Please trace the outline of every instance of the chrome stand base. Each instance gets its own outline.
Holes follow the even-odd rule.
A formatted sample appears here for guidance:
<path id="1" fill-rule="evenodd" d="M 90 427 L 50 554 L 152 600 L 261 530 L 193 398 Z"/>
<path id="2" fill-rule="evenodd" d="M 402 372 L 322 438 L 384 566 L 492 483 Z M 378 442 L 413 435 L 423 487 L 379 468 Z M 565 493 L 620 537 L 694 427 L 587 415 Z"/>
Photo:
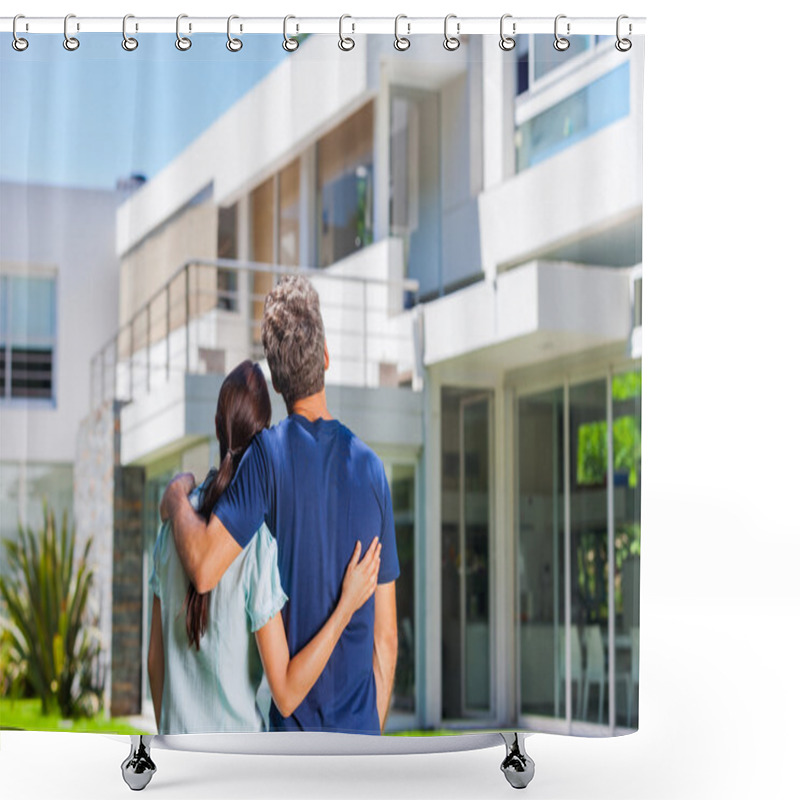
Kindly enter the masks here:
<path id="1" fill-rule="evenodd" d="M 153 736 L 131 735 L 131 750 L 129 755 L 123 762 L 121 766 L 123 779 L 132 790 L 139 791 L 145 788 L 149 783 L 157 768 L 150 756 L 150 744 Z"/>
<path id="2" fill-rule="evenodd" d="M 501 733 L 506 747 L 506 756 L 500 767 L 508 782 L 514 789 L 524 789 L 534 777 L 535 765 L 533 761 L 525 751 L 524 740 L 519 733 Z"/>

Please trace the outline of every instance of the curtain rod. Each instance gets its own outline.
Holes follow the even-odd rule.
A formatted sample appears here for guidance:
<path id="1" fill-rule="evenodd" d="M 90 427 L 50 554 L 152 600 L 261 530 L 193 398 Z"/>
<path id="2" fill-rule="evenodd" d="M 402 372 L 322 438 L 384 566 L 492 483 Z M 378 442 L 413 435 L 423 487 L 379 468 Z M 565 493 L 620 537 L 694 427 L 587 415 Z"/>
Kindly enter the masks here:
<path id="1" fill-rule="evenodd" d="M 288 24 L 288 34 L 339 34 L 341 29 L 347 34 L 395 34 L 397 24 L 400 35 L 431 34 L 444 35 L 445 17 L 422 17 L 402 16 L 396 21 L 396 17 L 357 17 L 346 15 L 342 21 L 337 17 L 316 17 L 292 16 Z M 617 35 L 617 17 L 573 17 L 559 15 L 558 28 L 560 35 Z M 70 36 L 88 33 L 122 33 L 122 17 L 85 17 L 70 15 L 68 26 Z M 454 35 L 483 34 L 500 34 L 500 17 L 450 17 L 447 30 Z M 285 17 L 236 17 L 231 24 L 231 31 L 237 34 L 284 34 Z M 555 17 L 515 17 L 506 15 L 502 30 L 509 36 L 532 33 L 553 34 Z M 17 34 L 65 34 L 65 17 L 21 17 L 17 21 Z M 176 33 L 176 17 L 140 17 L 130 16 L 126 26 L 128 35 L 147 33 Z M 182 15 L 180 26 L 182 35 L 201 33 L 227 33 L 229 18 Z M 623 21 L 623 36 L 645 33 L 645 17 L 627 17 Z M 0 31 L 12 33 L 14 17 L 0 17 Z"/>

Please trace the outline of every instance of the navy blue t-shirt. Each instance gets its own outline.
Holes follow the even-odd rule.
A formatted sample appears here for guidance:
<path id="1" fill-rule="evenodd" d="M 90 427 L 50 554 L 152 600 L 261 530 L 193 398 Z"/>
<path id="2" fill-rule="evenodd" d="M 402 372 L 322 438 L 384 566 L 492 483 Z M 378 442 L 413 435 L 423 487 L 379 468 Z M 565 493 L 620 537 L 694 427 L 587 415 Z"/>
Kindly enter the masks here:
<path id="1" fill-rule="evenodd" d="M 373 451 L 337 420 L 311 420 L 293 414 L 278 425 L 257 434 L 244 456 L 233 480 L 213 511 L 242 548 L 265 521 L 277 541 L 280 579 L 289 599 L 282 612 L 291 657 L 298 653 L 322 627 L 338 603 L 344 575 L 357 540 L 361 540 L 363 554 L 377 535 L 382 543 L 379 583 L 393 582 L 399 575 L 391 496 L 382 463 Z M 374 596 L 353 615 L 316 684 L 291 716 L 284 719 L 273 702 L 270 711 L 270 729 L 380 733 L 373 665 L 375 601 Z"/>

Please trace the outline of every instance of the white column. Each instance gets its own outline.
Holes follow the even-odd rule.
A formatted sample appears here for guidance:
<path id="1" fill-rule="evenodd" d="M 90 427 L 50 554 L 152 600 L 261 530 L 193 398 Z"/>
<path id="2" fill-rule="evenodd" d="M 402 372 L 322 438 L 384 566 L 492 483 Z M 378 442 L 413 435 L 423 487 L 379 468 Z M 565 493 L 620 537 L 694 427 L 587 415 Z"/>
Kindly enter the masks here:
<path id="1" fill-rule="evenodd" d="M 424 697 L 419 698 L 422 709 L 421 720 L 424 726 L 437 728 L 441 725 L 442 702 L 442 684 L 441 555 L 441 392 L 439 382 L 429 369 L 425 379 L 424 398 L 424 458 L 425 514 L 424 518 L 425 544 L 421 550 L 420 589 L 423 593 L 422 602 L 426 612 L 423 621 L 423 633 L 425 666 L 424 671 Z"/>
<path id="2" fill-rule="evenodd" d="M 380 69 L 379 92 L 374 102 L 373 142 L 373 176 L 374 180 L 373 203 L 373 218 L 374 240 L 379 241 L 389 236 L 390 228 L 389 206 L 390 186 L 390 137 L 391 115 L 390 83 L 385 69 Z"/>
<path id="3" fill-rule="evenodd" d="M 483 67 L 482 88 L 482 134 L 483 192 L 488 191 L 513 175 L 515 168 L 514 135 L 514 59 L 500 50 L 494 37 L 482 36 L 482 63 Z M 486 279 L 492 281 L 496 278 L 497 264 L 484 261 L 483 267 Z"/>
<path id="4" fill-rule="evenodd" d="M 483 73 L 482 79 L 483 143 L 483 187 L 485 191 L 500 183 L 503 178 L 503 67 L 503 54 L 492 37 L 481 37 Z"/>
<path id="5" fill-rule="evenodd" d="M 493 463 L 492 505 L 493 513 L 490 556 L 493 560 L 492 574 L 494 585 L 492 593 L 495 655 L 493 685 L 496 689 L 495 710 L 499 725 L 504 726 L 514 724 L 517 716 L 516 680 L 518 660 L 516 597 L 516 570 L 513 505 L 514 501 L 513 475 L 514 471 L 513 459 L 515 450 L 512 437 L 513 403 L 513 392 L 504 389 L 502 374 L 494 388 L 492 431 Z"/>

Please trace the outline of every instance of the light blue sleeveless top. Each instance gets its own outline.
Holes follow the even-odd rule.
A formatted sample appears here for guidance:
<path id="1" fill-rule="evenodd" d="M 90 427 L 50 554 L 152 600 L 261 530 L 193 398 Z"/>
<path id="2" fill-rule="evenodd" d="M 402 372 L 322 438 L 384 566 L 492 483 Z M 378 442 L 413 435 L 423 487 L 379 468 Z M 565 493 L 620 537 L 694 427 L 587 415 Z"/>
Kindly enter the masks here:
<path id="1" fill-rule="evenodd" d="M 159 734 L 266 731 L 270 696 L 254 634 L 281 610 L 288 599 L 281 586 L 277 563 L 277 544 L 265 524 L 232 563 L 210 595 L 207 630 L 201 639 L 199 651 L 189 644 L 185 623 L 184 602 L 189 583 L 178 556 L 169 522 L 161 526 L 154 548 L 150 588 L 160 599 L 165 672 Z M 192 493 L 189 500 L 196 511 L 201 506 L 204 484 Z"/>

